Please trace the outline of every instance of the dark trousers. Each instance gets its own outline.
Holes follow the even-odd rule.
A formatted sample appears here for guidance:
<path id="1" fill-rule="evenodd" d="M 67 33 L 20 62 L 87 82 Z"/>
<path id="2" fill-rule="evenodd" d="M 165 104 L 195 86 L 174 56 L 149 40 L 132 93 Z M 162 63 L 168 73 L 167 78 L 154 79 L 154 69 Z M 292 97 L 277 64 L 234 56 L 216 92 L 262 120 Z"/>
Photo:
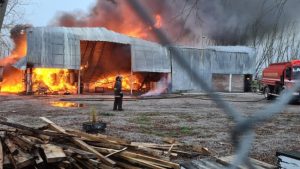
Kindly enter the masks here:
<path id="1" fill-rule="evenodd" d="M 113 110 L 122 110 L 122 101 L 123 97 L 119 96 L 115 96 L 114 101 L 114 105 Z"/>

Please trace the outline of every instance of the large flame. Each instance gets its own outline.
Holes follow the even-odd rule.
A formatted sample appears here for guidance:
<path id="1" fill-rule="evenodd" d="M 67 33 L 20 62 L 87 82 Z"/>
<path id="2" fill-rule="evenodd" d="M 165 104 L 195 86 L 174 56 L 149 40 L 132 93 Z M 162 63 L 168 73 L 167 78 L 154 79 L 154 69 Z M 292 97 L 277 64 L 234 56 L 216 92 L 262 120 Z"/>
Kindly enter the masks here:
<path id="1" fill-rule="evenodd" d="M 70 80 L 71 76 L 68 70 L 66 69 L 51 69 L 41 68 L 37 68 L 33 70 L 33 74 L 32 78 L 33 82 L 33 90 L 39 92 L 44 92 L 42 91 L 53 93 L 53 92 L 64 93 L 76 93 L 77 86 L 70 84 Z"/>
<path id="2" fill-rule="evenodd" d="M 125 73 L 120 75 L 118 75 L 122 77 L 122 89 L 128 91 L 132 89 L 133 90 L 138 90 L 140 89 L 142 84 L 139 79 L 136 75 L 132 75 L 129 73 Z M 108 89 L 113 89 L 114 87 L 115 79 L 117 75 L 110 75 L 110 76 L 103 78 L 99 78 L 92 86 L 92 88 L 98 87 L 102 87 Z"/>
<path id="3" fill-rule="evenodd" d="M 0 82 L 0 91 L 6 93 L 19 93 L 25 90 L 23 80 L 24 79 L 22 71 L 15 69 L 12 67 L 5 67 L 6 71 L 5 69 L 6 72 L 4 72 L 4 78 L 2 82 Z"/>

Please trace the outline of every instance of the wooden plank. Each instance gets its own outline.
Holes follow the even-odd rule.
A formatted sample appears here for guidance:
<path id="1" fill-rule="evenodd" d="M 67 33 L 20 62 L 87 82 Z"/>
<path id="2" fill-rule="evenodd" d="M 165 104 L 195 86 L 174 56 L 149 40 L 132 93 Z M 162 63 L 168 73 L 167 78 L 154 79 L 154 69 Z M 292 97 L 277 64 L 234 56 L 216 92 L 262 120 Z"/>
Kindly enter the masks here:
<path id="1" fill-rule="evenodd" d="M 118 150 L 105 156 L 106 157 L 108 157 L 121 152 L 126 150 L 128 148 L 126 147 L 120 150 Z"/>
<path id="2" fill-rule="evenodd" d="M 86 158 L 91 159 L 96 159 L 97 157 L 95 154 L 79 149 L 68 146 L 64 147 L 65 150 L 64 150 L 67 155 L 80 155 Z"/>
<path id="3" fill-rule="evenodd" d="M 110 159 L 104 156 L 97 151 L 93 148 L 81 140 L 77 138 L 73 138 L 73 142 L 84 150 L 91 152 L 97 156 L 97 158 L 98 158 L 106 164 L 110 165 L 111 166 L 117 165 L 116 164 L 116 163 Z"/>
<path id="4" fill-rule="evenodd" d="M 13 168 L 18 168 L 12 154 L 8 152 L 6 155 L 8 158 L 10 162 L 11 166 L 13 166 Z"/>
<path id="5" fill-rule="evenodd" d="M 39 152 L 37 151 L 39 150 L 35 150 L 34 152 L 35 162 L 38 168 L 43 168 L 44 162 Z"/>
<path id="6" fill-rule="evenodd" d="M 18 168 L 24 168 L 30 166 L 32 166 L 34 163 L 34 157 L 29 154 L 22 152 L 24 151 L 19 150 L 19 153 L 17 155 L 13 155 L 14 160 L 17 167 Z"/>
<path id="7" fill-rule="evenodd" d="M 177 140 L 173 138 L 165 137 L 164 139 L 163 137 L 163 142 L 170 144 L 180 144 Z"/>
<path id="8" fill-rule="evenodd" d="M 64 169 L 72 168 L 72 166 L 70 162 L 68 161 L 61 161 L 63 162 L 59 163 L 57 167 Z M 46 169 L 46 167 L 41 167 L 41 169 Z"/>
<path id="9" fill-rule="evenodd" d="M 146 147 L 140 146 L 136 146 L 138 147 L 134 147 L 134 150 L 141 152 L 145 153 L 144 154 L 156 157 L 166 159 L 164 160 L 169 160 L 169 156 L 175 157 L 179 156 L 175 153 L 172 153 L 168 154 L 168 152 L 163 150 L 154 149 Z"/>
<path id="10" fill-rule="evenodd" d="M 139 165 L 147 167 L 151 169 L 166 169 L 163 167 L 161 167 L 153 164 L 153 163 L 145 161 L 146 160 L 137 159 L 130 157 L 121 157 L 128 161 L 134 164 L 139 164 Z"/>
<path id="11" fill-rule="evenodd" d="M 163 150 L 168 151 L 170 148 L 171 144 L 162 144 L 162 145 L 150 143 L 143 143 L 137 142 L 133 142 L 132 141 L 131 146 L 135 146 L 137 147 L 141 146 L 154 149 Z M 179 154 L 186 156 L 191 157 L 197 156 L 201 154 L 203 155 L 207 155 L 208 154 L 205 149 L 203 149 L 203 153 L 200 153 L 196 152 L 198 153 L 192 152 L 194 153 L 179 150 L 179 146 L 184 147 L 184 145 L 178 144 L 174 144 L 171 152 Z"/>
<path id="12" fill-rule="evenodd" d="M 116 161 L 117 165 L 118 166 L 119 166 L 125 169 L 141 169 L 143 168 L 132 166 L 134 165 L 127 164 L 122 162 Z"/>
<path id="13" fill-rule="evenodd" d="M 35 134 L 31 134 L 32 135 L 37 134 L 49 136 L 56 137 L 66 137 L 66 135 L 62 134 L 53 133 L 49 132 L 36 129 L 22 125 L 14 123 L 7 122 L 5 121 L 1 121 L 0 119 L 0 124 L 12 127 L 18 129 L 28 132 L 28 131 Z"/>
<path id="14" fill-rule="evenodd" d="M 208 149 L 208 148 L 196 145 L 192 146 L 192 151 L 200 153 L 202 155 L 211 155 L 212 154 Z"/>
<path id="15" fill-rule="evenodd" d="M 156 158 L 152 158 L 154 157 L 147 156 L 140 154 L 133 153 L 131 152 L 124 151 L 119 154 L 123 157 L 126 156 L 134 158 L 138 158 L 144 160 L 150 161 L 155 163 L 160 164 L 167 166 L 171 166 L 169 167 L 176 169 L 180 169 L 180 165 L 179 165 L 175 163 L 163 160 Z"/>
<path id="16" fill-rule="evenodd" d="M 98 142 L 92 141 L 87 141 L 83 139 L 83 142 L 84 140 L 87 144 L 97 147 L 104 147 L 114 149 L 122 149 L 126 147 L 127 146 L 119 145 L 121 144 L 111 143 Z"/>
<path id="17" fill-rule="evenodd" d="M 8 168 L 12 168 L 12 165 L 9 159 L 7 153 L 6 155 L 4 151 L 3 153 L 4 157 L 3 164 L 3 168 L 6 168 L 4 169 Z"/>
<path id="18" fill-rule="evenodd" d="M 110 159 L 105 157 L 97 151 L 87 144 L 81 140 L 77 138 L 71 138 L 71 139 L 73 142 L 75 144 L 82 148 L 82 149 L 90 152 L 94 154 L 103 162 L 108 165 L 112 166 L 116 165 L 116 163 Z M 44 117 L 41 117 L 42 120 L 49 124 L 50 128 L 54 129 L 54 130 L 65 134 L 66 132 L 66 130 L 59 126 L 54 123 L 48 119 Z"/>
<path id="19" fill-rule="evenodd" d="M 23 150 L 28 152 L 32 152 L 36 147 L 34 146 L 36 145 L 31 142 L 15 134 L 11 134 L 13 133 L 9 134 L 8 133 L 9 138 L 13 141 L 14 144 L 18 145 L 18 147 L 19 147 Z"/>
<path id="20" fill-rule="evenodd" d="M 167 161 L 160 159 L 144 155 L 131 152 L 127 151 L 123 151 L 121 152 L 113 155 L 115 155 L 115 156 L 128 159 L 127 157 L 129 157 L 131 159 L 138 159 L 146 161 L 151 162 L 151 164 L 154 164 L 154 162 L 156 166 L 162 165 L 165 166 L 169 166 L 170 168 L 179 169 L 180 169 L 180 165 L 178 164 Z M 115 152 L 116 150 L 109 149 L 105 148 L 94 147 L 96 150 L 102 153 L 106 153 L 107 154 Z"/>
<path id="21" fill-rule="evenodd" d="M 96 160 L 88 159 L 88 161 L 96 166 L 98 167 L 96 168 L 103 169 L 118 169 L 115 167 L 111 167 L 104 164 Z"/>
<path id="22" fill-rule="evenodd" d="M 68 157 L 68 162 L 69 160 L 72 166 L 72 168 L 77 169 L 84 169 L 78 165 L 76 160 L 71 157 Z"/>
<path id="23" fill-rule="evenodd" d="M 61 147 L 51 144 L 44 144 L 42 145 L 41 146 L 41 147 L 43 150 L 47 163 L 54 163 L 64 161 L 66 159 L 66 155 Z"/>
<path id="24" fill-rule="evenodd" d="M 81 163 L 81 167 L 82 166 L 85 168 L 89 168 L 90 169 L 98 167 L 96 166 L 88 161 L 89 160 L 78 158 L 80 157 L 73 157 L 80 165 Z"/>
<path id="25" fill-rule="evenodd" d="M 80 137 L 83 137 L 88 139 L 92 141 L 106 142 L 115 143 L 123 145 L 130 145 L 131 143 L 131 142 L 121 139 L 105 135 L 100 134 L 94 135 L 82 132 L 77 130 L 71 129 L 69 129 L 65 130 L 69 133 L 76 135 Z"/>
<path id="26" fill-rule="evenodd" d="M 15 155 L 19 153 L 18 151 L 18 147 L 12 142 L 12 140 L 7 137 L 4 139 L 4 142 L 9 151 L 12 155 Z"/>

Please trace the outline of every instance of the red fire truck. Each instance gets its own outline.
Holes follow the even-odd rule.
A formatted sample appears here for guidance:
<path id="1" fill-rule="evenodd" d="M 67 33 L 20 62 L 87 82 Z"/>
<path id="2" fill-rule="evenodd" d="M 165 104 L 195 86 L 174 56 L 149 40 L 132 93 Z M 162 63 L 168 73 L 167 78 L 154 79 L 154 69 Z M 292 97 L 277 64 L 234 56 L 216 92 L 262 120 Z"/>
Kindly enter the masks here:
<path id="1" fill-rule="evenodd" d="M 262 83 L 264 87 L 263 90 L 264 96 L 269 100 L 273 98 L 275 97 L 273 96 L 278 96 L 286 89 L 292 88 L 296 81 L 296 77 L 300 78 L 300 60 L 293 60 L 293 61 L 281 63 L 277 63 L 271 64 L 266 68 L 263 70 L 262 79 Z M 293 94 L 298 98 L 300 98 L 300 93 L 298 92 Z"/>

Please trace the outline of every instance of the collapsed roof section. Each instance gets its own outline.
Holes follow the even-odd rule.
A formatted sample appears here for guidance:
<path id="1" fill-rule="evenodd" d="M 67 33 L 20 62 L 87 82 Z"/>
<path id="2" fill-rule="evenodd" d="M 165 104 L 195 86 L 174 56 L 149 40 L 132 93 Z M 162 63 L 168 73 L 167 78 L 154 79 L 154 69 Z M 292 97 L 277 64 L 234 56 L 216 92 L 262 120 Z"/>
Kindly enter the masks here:
<path id="1" fill-rule="evenodd" d="M 35 27 L 27 30 L 27 56 L 14 66 L 18 68 L 24 68 L 24 64 L 29 65 L 33 67 L 58 68 L 79 70 L 81 66 L 81 60 L 80 41 L 87 41 L 110 42 L 114 43 L 130 45 L 131 51 L 131 57 L 132 63 L 131 67 L 133 72 L 157 72 L 166 73 L 171 72 L 170 60 L 167 48 L 155 43 L 127 36 L 102 28 L 76 28 L 54 27 Z"/>

